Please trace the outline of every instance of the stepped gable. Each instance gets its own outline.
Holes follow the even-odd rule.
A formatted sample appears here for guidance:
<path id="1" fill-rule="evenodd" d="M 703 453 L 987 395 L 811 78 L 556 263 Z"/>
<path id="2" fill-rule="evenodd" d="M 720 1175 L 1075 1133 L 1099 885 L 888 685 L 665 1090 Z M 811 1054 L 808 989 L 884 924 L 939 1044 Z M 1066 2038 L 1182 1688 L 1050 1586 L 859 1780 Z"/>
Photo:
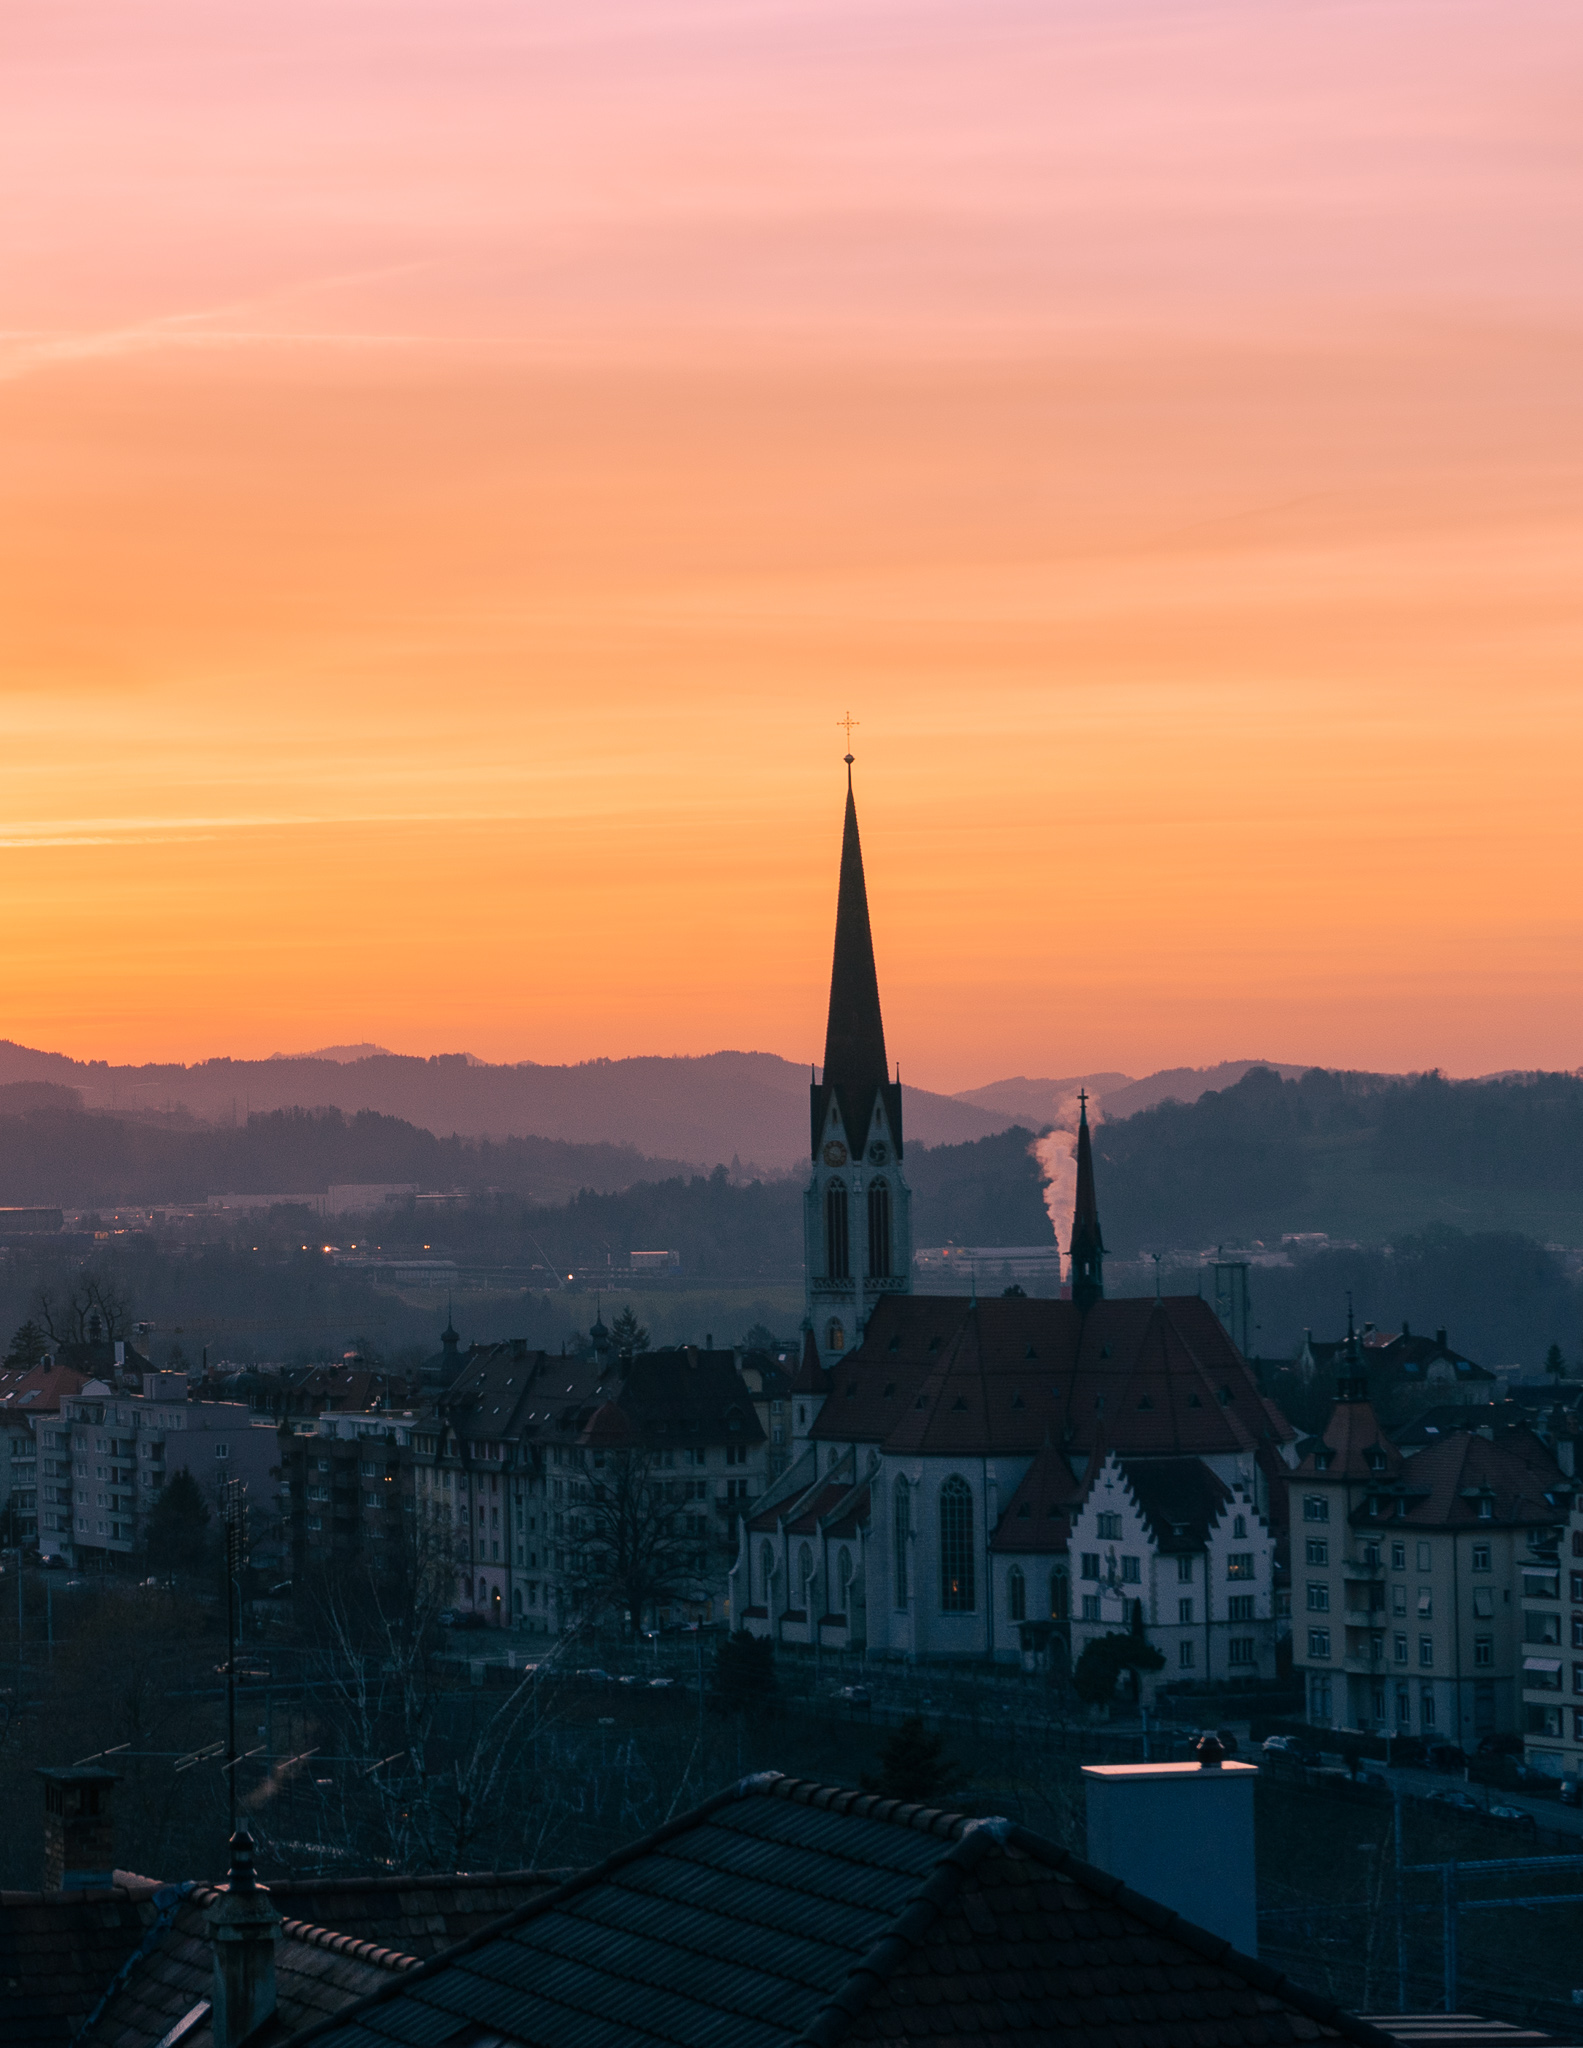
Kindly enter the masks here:
<path id="1" fill-rule="evenodd" d="M 767 1772 L 744 1780 L 454 1949 L 393 1978 L 367 1998 L 295 2038 L 341 2048 L 502 2039 L 529 2048 L 575 2044 L 730 2043 L 733 2048 L 832 2048 L 841 2041 L 1051 2042 L 1077 2048 L 1265 2048 L 1335 2040 L 1391 2048 L 1389 2037 L 1013 1821 L 979 1819 Z"/>
<path id="2" fill-rule="evenodd" d="M 1067 1549 L 1072 1516 L 1087 1492 L 1087 1481 L 1076 1478 L 1064 1454 L 1047 1444 L 1037 1454 L 1003 1512 L 989 1546 L 995 1552 L 1061 1553 Z"/>
<path id="3" fill-rule="evenodd" d="M 975 1302 L 958 1296 L 886 1297 L 877 1303 L 862 1344 L 830 1373 L 829 1397 L 809 1433 L 815 1440 L 875 1443 L 901 1455 L 1034 1454 L 1048 1441 L 1064 1450 L 1094 1456 L 1113 1446 L 1131 1455 L 1252 1453 L 1293 1436 L 1292 1428 L 1263 1395 L 1211 1307 L 1196 1296 L 1096 1301 L 1085 1311 L 1072 1302 L 998 1297 Z"/>
<path id="4" fill-rule="evenodd" d="M 1233 1499 L 1232 1489 L 1202 1460 L 1189 1457 L 1123 1458 L 1118 1461 L 1122 1474 L 1161 1553 L 1202 1552 L 1207 1546 L 1209 1533 Z"/>

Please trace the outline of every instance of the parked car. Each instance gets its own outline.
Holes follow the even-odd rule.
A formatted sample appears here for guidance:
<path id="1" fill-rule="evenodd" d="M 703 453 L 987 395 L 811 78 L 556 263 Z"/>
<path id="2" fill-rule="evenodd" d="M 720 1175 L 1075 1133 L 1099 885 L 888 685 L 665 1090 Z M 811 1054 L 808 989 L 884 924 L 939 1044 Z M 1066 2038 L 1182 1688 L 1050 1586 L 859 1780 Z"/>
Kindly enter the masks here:
<path id="1" fill-rule="evenodd" d="M 1530 1811 L 1503 1804 L 1491 1806 L 1488 1810 L 1489 1816 L 1528 1831 L 1534 1831 L 1537 1826 L 1536 1818 Z"/>
<path id="2" fill-rule="evenodd" d="M 590 1683 L 601 1684 L 611 1683 L 610 1674 L 601 1668 L 593 1667 L 577 1671 L 574 1675 L 577 1679 Z"/>
<path id="3" fill-rule="evenodd" d="M 1522 1736 L 1506 1733 L 1496 1733 L 1483 1736 L 1478 1742 L 1475 1754 L 1478 1758 L 1486 1759 L 1504 1756 L 1521 1757 L 1524 1746 Z"/>
<path id="4" fill-rule="evenodd" d="M 650 1689 L 672 1689 L 676 1683 L 674 1678 L 666 1676 L 653 1677 L 648 1681 Z"/>
<path id="5" fill-rule="evenodd" d="M 1446 1789 L 1432 1792 L 1427 1795 L 1428 1801 L 1442 1804 L 1460 1811 L 1479 1813 L 1484 1811 L 1476 1799 L 1466 1792 L 1458 1789 Z"/>
<path id="6" fill-rule="evenodd" d="M 851 1706 L 867 1706 L 871 1704 L 871 1694 L 868 1687 L 856 1684 L 849 1684 L 836 1690 L 832 1697 Z"/>
<path id="7" fill-rule="evenodd" d="M 1562 1804 L 1574 1806 L 1583 1804 L 1583 1788 L 1578 1777 L 1563 1777 L 1560 1784 L 1559 1797 Z"/>
<path id="8" fill-rule="evenodd" d="M 446 1609 L 441 1611 L 438 1617 L 438 1625 L 443 1628 L 455 1630 L 473 1630 L 486 1628 L 488 1624 L 484 1616 L 467 1610 Z"/>
<path id="9" fill-rule="evenodd" d="M 1298 1736 L 1287 1734 L 1275 1734 L 1266 1738 L 1261 1747 L 1267 1755 L 1286 1755 L 1295 1757 L 1302 1753 L 1305 1746 Z"/>

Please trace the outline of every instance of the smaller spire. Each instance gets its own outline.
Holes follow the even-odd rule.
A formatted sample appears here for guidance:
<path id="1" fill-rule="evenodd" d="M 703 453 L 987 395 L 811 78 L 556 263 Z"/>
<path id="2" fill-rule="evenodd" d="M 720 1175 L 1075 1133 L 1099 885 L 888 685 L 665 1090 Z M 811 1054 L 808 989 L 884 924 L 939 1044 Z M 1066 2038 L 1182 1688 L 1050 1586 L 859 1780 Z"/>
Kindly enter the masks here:
<path id="1" fill-rule="evenodd" d="M 1072 1234 L 1070 1242 L 1072 1300 L 1084 1309 L 1104 1297 L 1102 1268 L 1105 1249 L 1097 1210 L 1091 1137 L 1086 1111 L 1087 1090 L 1079 1090 L 1080 1122 L 1077 1145 L 1077 1180 Z"/>

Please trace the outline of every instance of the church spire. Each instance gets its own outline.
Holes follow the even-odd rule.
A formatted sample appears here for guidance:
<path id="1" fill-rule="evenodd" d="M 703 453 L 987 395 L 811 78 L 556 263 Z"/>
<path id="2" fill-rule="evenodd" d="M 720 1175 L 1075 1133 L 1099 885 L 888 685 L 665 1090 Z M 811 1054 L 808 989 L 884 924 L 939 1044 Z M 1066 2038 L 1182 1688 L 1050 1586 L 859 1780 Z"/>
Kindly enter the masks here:
<path id="1" fill-rule="evenodd" d="M 848 780 L 823 1078 L 826 1083 L 859 1090 L 887 1080 L 886 1054 L 859 833 L 851 776 L 851 755 L 847 756 Z"/>
<path id="2" fill-rule="evenodd" d="M 1091 1138 L 1086 1112 L 1087 1092 L 1080 1090 L 1080 1122 L 1077 1147 L 1077 1177 L 1072 1234 L 1070 1242 L 1072 1300 L 1083 1310 L 1103 1298 L 1102 1266 L 1104 1250 L 1096 1200 Z"/>

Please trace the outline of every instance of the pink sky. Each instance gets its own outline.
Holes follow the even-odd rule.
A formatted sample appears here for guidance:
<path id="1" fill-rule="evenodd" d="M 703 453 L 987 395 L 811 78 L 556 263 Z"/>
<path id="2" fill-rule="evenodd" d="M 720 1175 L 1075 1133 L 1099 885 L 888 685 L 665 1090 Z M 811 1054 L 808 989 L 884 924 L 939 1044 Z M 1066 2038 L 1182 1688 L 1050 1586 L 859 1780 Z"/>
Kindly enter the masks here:
<path id="1" fill-rule="evenodd" d="M 1467 1071 L 1582 1060 L 1578 817 L 1583 9 L 1567 4 L 666 5 L 49 5 L 0 5 L 0 715 L 9 817 L 0 839 L 1 1034 L 96 1056 L 192 1056 L 351 1040 L 539 1059 L 754 1044 L 804 1058 L 817 1049 L 838 827 L 836 715 L 852 705 L 892 1046 L 925 1084 L 1247 1055 Z"/>

